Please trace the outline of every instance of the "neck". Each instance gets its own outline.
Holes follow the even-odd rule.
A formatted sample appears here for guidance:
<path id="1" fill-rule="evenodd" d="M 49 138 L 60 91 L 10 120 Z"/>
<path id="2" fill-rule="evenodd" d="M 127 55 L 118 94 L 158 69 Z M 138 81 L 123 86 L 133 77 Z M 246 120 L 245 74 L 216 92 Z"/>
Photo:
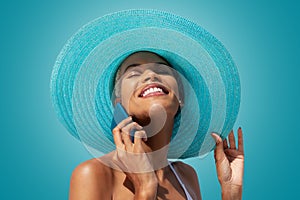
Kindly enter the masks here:
<path id="1" fill-rule="evenodd" d="M 156 151 L 165 147 L 169 145 L 171 138 L 173 129 L 174 121 L 173 117 L 171 117 L 167 116 L 165 120 L 162 122 L 159 118 L 158 120 L 154 118 L 149 125 L 144 127 L 144 131 L 145 130 L 148 137 L 146 143 L 147 147 L 147 152 L 152 151 L 150 152 Z"/>
<path id="2" fill-rule="evenodd" d="M 150 137 L 149 137 L 145 143 L 144 149 L 147 154 L 148 157 L 153 166 L 153 169 L 156 170 L 162 169 L 168 165 L 168 160 L 167 160 L 169 145 L 171 138 L 173 127 L 173 117 L 170 117 L 170 120 L 168 117 L 165 123 L 161 130 L 160 129 L 157 133 L 149 132 L 155 130 L 149 126 L 144 128 L 148 136 L 149 135 L 154 135 Z M 152 124 L 151 122 L 151 126 L 155 126 L 157 127 L 155 122 L 154 120 Z"/>

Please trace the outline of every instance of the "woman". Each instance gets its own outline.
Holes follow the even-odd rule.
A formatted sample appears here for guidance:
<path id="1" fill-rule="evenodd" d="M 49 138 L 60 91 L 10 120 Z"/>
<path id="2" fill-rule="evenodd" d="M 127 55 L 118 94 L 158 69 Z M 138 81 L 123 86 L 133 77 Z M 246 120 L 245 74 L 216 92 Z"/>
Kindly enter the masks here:
<path id="1" fill-rule="evenodd" d="M 168 158 L 180 158 L 193 157 L 203 150 L 202 147 L 210 142 L 200 130 L 206 126 L 202 120 L 200 128 L 196 126 L 196 134 L 193 135 L 192 126 L 185 121 L 180 121 L 180 126 L 186 127 L 185 131 L 174 131 L 178 124 L 178 118 L 186 119 L 186 115 L 180 111 L 191 105 L 184 93 L 182 81 L 174 65 L 178 65 L 189 79 L 201 79 L 197 74 L 188 71 L 191 67 L 184 63 L 187 59 L 191 64 L 193 59 L 199 55 L 198 50 L 182 52 L 183 45 L 180 46 L 181 36 L 164 28 L 159 30 L 166 32 L 171 41 L 165 37 L 161 40 L 157 39 L 165 33 L 160 32 L 155 38 L 160 42 L 156 44 L 162 49 L 161 45 L 165 42 L 163 49 L 171 48 L 170 51 L 152 50 L 156 31 L 153 27 L 152 21 L 147 22 L 147 33 L 143 29 L 145 25 L 143 18 L 161 21 L 162 15 L 166 15 L 166 25 L 178 22 L 183 19 L 159 11 L 139 11 L 125 11 L 100 20 L 99 24 L 107 30 L 108 26 L 102 25 L 107 19 L 119 22 L 117 29 L 123 20 L 137 21 L 138 29 L 125 25 L 135 33 L 128 35 L 127 31 L 122 32 L 126 37 L 126 48 L 131 50 L 121 54 L 117 52 L 121 47 L 114 46 L 113 51 L 103 47 L 106 41 L 110 45 L 115 44 L 112 40 L 122 43 L 118 34 L 106 40 L 101 41 L 101 48 L 92 51 L 80 67 L 84 70 L 99 63 L 99 57 L 103 63 L 103 70 L 115 69 L 108 72 L 104 71 L 98 72 L 102 67 L 94 71 L 76 71 L 78 85 L 75 84 L 72 94 L 73 102 L 81 102 L 74 105 L 71 113 L 74 118 L 74 122 L 64 116 L 69 114 L 62 109 L 59 98 L 64 98 L 63 102 L 68 101 L 68 93 L 56 92 L 59 87 L 60 75 L 65 61 L 72 62 L 67 64 L 72 67 L 79 62 L 74 59 L 73 45 L 78 41 L 82 42 L 85 29 L 78 34 L 67 46 L 59 57 L 58 70 L 54 69 L 52 87 L 59 106 L 58 111 L 64 111 L 61 116 L 72 134 L 76 136 L 86 145 L 98 148 L 97 142 L 103 140 L 111 134 L 114 144 L 114 149 L 100 158 L 96 157 L 81 164 L 75 169 L 72 175 L 70 189 L 70 199 L 74 200 L 79 199 L 201 199 L 200 188 L 197 176 L 193 168 L 183 162 L 169 162 Z M 92 129 L 87 128 L 92 124 L 81 120 L 81 116 L 89 117 L 83 113 L 91 107 L 96 109 L 100 126 L 105 127 L 105 107 L 103 101 L 98 100 L 105 92 L 107 85 L 100 80 L 95 83 L 92 91 L 100 95 L 91 106 L 81 108 L 82 102 L 81 86 L 85 80 L 94 80 L 86 77 L 86 73 L 93 77 L 94 73 L 99 73 L 101 77 L 106 77 L 112 73 L 116 75 L 115 86 L 115 103 L 121 103 L 130 116 L 117 124 L 112 131 L 104 131 L 105 136 L 100 139 L 95 139 L 97 133 L 91 137 Z M 209 137 L 215 139 L 215 157 L 217 173 L 222 190 L 222 199 L 241 199 L 244 160 L 242 132 L 239 128 L 238 133 L 238 147 L 236 148 L 234 135 L 232 131 L 229 135 L 229 147 L 226 138 L 222 143 L 222 138 L 228 134 L 222 134 L 212 133 Z M 174 134 L 180 135 L 184 134 L 189 145 L 177 154 L 181 146 L 172 144 L 175 139 Z M 144 43 L 136 50 L 132 50 L 130 44 L 135 44 L 138 38 Z M 220 124 L 230 127 L 235 117 L 223 120 Z M 219 56 L 226 61 L 226 66 L 231 67 L 232 61 L 225 55 Z M 187 38 L 182 44 L 192 47 L 194 42 Z M 183 59 L 171 52 L 179 46 L 182 48 L 173 51 L 185 55 Z M 239 90 L 229 84 L 224 86 L 226 90 Z M 183 20 L 183 25 L 189 26 L 192 30 L 194 25 Z M 196 89 L 197 101 L 200 96 L 207 97 L 202 89 L 203 94 L 199 94 Z M 86 26 L 90 34 L 92 27 L 98 27 L 93 25 Z M 224 77 L 232 72 L 221 71 Z M 232 98 L 228 98 L 227 103 L 233 105 Z M 107 59 L 110 57 L 118 57 L 117 61 Z M 216 52 L 224 52 L 222 45 Z M 200 54 L 202 58 L 197 61 L 205 60 L 205 55 Z M 105 65 L 105 60 L 109 60 L 110 66 Z M 195 86 L 199 87 L 192 80 L 188 80 Z M 134 136 L 133 141 L 130 137 L 134 130 Z M 76 126 L 76 130 L 71 126 L 73 122 Z M 214 95 L 214 90 L 210 90 L 210 94 Z M 177 41 L 176 45 L 167 46 Z M 231 112 L 226 109 L 226 116 Z M 142 38 L 138 32 L 143 31 Z M 110 56 L 114 53 L 121 56 Z M 86 99 L 94 99 L 94 95 Z M 220 62 L 215 58 L 216 65 Z M 193 104 L 193 109 L 199 113 Z M 94 40 L 100 37 L 95 35 Z M 96 60 L 89 61 L 90 57 Z M 201 114 L 204 119 L 206 114 Z M 107 56 L 102 55 L 109 52 Z M 226 84 L 232 80 L 228 79 Z M 187 28 L 183 27 L 182 32 Z M 82 48 L 83 51 L 89 48 Z M 182 23 L 177 26 L 182 27 Z M 90 39 L 86 42 L 94 41 Z M 85 56 L 84 52 L 79 52 Z M 86 87 L 82 87 L 84 92 Z M 212 148 L 208 147 L 208 152 Z"/>
<path id="2" fill-rule="evenodd" d="M 178 84 L 170 69 L 168 69 L 168 63 L 160 57 L 150 52 L 138 52 L 128 57 L 122 64 L 120 68 L 120 72 L 123 76 L 121 93 L 122 101 L 129 112 L 131 116 L 135 116 L 135 121 L 144 124 L 148 119 L 149 110 L 153 104 L 158 104 L 164 107 L 167 112 L 167 119 L 164 126 L 160 132 L 147 139 L 147 134 L 139 123 L 133 122 L 132 117 L 128 117 L 113 129 L 114 141 L 120 152 L 116 151 L 104 158 L 112 161 L 111 165 L 119 165 L 125 172 L 117 170 L 104 164 L 95 158 L 85 162 L 80 165 L 74 170 L 71 181 L 70 195 L 70 199 L 181 199 L 185 199 L 190 195 L 191 199 L 201 199 L 200 190 L 197 175 L 192 167 L 182 162 L 171 163 L 180 179 L 177 179 L 170 166 L 165 167 L 148 173 L 131 173 L 127 171 L 136 171 L 138 167 L 152 168 L 156 168 L 149 160 L 147 156 L 141 157 L 136 161 L 137 157 L 131 158 L 125 151 L 137 153 L 149 152 L 158 150 L 170 143 L 173 126 L 173 120 L 179 106 L 178 95 Z M 243 148 L 242 133 L 239 129 L 239 146 L 237 151 L 235 147 L 234 137 L 232 133 L 229 135 L 230 149 L 228 149 L 226 141 L 223 144 L 221 138 L 216 134 L 212 134 L 217 143 L 215 155 L 218 177 L 222 188 L 224 199 L 240 199 L 241 194 L 243 171 Z M 168 94 L 160 92 L 154 92 L 142 98 L 137 96 L 143 89 L 150 85 L 156 87 L 162 86 L 168 88 Z M 155 65 L 144 65 L 148 63 L 162 63 L 160 73 L 156 73 Z M 130 129 L 137 129 L 133 143 L 130 138 Z M 167 164 L 167 152 L 165 152 L 164 159 Z M 185 188 L 180 184 L 179 180 L 183 182 Z M 133 161 L 135 166 L 130 166 Z M 224 147 L 226 150 L 226 155 L 224 152 Z"/>

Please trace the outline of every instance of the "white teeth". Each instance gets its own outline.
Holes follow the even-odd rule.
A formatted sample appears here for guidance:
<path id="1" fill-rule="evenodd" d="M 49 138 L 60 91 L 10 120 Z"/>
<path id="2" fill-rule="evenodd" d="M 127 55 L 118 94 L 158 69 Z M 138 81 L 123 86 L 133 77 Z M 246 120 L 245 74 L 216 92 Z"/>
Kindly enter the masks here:
<path id="1" fill-rule="evenodd" d="M 144 97 L 150 93 L 157 92 L 162 92 L 164 91 L 160 88 L 154 87 L 155 88 L 150 88 L 145 91 L 142 95 Z"/>

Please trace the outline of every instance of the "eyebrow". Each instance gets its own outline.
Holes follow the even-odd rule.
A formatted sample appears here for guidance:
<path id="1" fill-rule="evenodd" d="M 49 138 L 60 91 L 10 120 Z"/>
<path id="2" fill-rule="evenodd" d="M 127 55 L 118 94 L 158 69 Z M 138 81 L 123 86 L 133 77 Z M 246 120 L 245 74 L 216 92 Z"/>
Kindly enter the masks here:
<path id="1" fill-rule="evenodd" d="M 128 65 L 123 73 L 125 73 L 129 68 L 134 67 L 141 65 L 143 64 L 134 63 L 136 64 L 132 64 Z M 152 63 L 158 64 L 162 64 L 170 67 L 168 63 L 160 62 L 154 62 Z"/>

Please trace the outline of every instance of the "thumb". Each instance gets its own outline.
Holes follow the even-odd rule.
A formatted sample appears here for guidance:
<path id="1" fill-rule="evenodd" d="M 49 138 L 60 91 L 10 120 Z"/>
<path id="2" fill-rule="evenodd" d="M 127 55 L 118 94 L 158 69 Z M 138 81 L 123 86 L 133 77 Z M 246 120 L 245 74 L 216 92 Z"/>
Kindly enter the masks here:
<path id="1" fill-rule="evenodd" d="M 214 133 L 211 134 L 211 135 L 214 139 L 216 143 L 216 147 L 214 152 L 215 156 L 215 160 L 216 162 L 221 160 L 225 154 L 224 152 L 222 139 L 218 134 Z"/>

